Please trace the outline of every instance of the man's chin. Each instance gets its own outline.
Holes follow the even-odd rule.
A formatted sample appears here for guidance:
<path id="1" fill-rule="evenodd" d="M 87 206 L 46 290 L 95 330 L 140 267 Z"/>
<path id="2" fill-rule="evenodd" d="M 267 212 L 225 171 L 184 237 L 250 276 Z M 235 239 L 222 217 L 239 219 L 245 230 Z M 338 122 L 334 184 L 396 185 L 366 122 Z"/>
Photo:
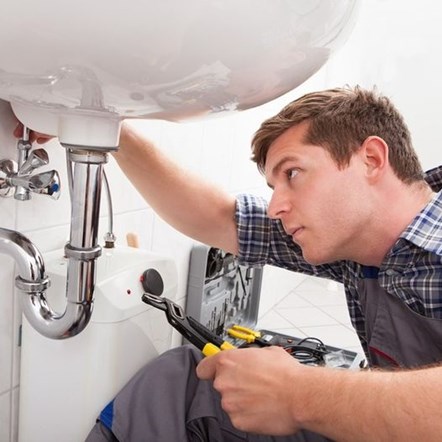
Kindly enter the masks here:
<path id="1" fill-rule="evenodd" d="M 326 257 L 322 256 L 314 255 L 306 253 L 302 248 L 302 254 L 304 259 L 308 264 L 316 266 L 329 263 L 333 261 L 327 260 Z"/>

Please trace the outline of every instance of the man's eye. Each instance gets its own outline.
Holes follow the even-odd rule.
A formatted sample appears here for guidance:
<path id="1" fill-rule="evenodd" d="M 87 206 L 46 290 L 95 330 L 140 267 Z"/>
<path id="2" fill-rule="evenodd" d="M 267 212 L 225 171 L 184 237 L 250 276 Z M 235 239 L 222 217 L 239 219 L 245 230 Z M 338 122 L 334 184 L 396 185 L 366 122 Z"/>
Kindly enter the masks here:
<path id="1" fill-rule="evenodd" d="M 286 173 L 289 179 L 289 180 L 295 177 L 298 173 L 299 172 L 295 169 L 291 169 L 286 172 Z"/>

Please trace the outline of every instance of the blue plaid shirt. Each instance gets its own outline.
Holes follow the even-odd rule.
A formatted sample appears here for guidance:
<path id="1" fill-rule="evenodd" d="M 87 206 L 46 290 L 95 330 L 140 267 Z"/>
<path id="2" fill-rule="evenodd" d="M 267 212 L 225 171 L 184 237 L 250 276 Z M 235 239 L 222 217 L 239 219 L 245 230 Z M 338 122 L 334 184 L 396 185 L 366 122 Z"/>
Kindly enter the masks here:
<path id="1" fill-rule="evenodd" d="M 432 200 L 415 218 L 400 236 L 385 258 L 379 270 L 378 277 L 379 284 L 383 289 L 399 298 L 412 310 L 421 315 L 442 320 L 442 165 L 427 172 L 425 179 L 437 194 Z M 267 203 L 263 198 L 240 194 L 237 198 L 236 217 L 239 241 L 239 258 L 241 262 L 253 265 L 261 265 L 268 264 L 307 274 L 330 279 L 344 284 L 347 302 L 352 322 L 364 348 L 366 348 L 364 321 L 357 285 L 363 276 L 363 266 L 353 261 L 341 261 L 313 267 L 304 260 L 300 249 L 285 232 L 280 221 L 271 219 L 266 215 Z"/>

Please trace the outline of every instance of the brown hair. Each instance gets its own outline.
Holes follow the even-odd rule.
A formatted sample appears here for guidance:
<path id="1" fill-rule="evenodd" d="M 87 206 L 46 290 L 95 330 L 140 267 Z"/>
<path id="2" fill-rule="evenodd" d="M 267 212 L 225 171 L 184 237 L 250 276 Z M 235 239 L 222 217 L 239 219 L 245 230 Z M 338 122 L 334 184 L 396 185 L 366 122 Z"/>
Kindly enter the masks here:
<path id="1" fill-rule="evenodd" d="M 412 145 L 411 136 L 402 116 L 387 97 L 379 95 L 376 90 L 370 91 L 357 86 L 353 88 L 339 88 L 306 94 L 286 106 L 276 115 L 263 122 L 253 138 L 252 143 L 252 160 L 256 162 L 259 170 L 264 171 L 268 151 L 273 142 L 288 129 L 305 121 L 309 122 L 305 139 L 306 143 L 320 146 L 326 149 L 340 168 L 348 165 L 352 156 L 368 136 L 378 136 L 386 142 L 389 148 L 389 160 L 393 170 L 399 179 L 406 183 L 423 180 L 423 171 L 415 151 Z"/>

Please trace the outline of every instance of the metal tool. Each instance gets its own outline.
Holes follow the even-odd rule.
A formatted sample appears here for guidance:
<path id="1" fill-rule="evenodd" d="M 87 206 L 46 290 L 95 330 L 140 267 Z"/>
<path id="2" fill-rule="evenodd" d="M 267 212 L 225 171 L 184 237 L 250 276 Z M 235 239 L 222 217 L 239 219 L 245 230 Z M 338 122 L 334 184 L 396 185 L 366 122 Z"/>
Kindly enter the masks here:
<path id="1" fill-rule="evenodd" d="M 234 349 L 236 347 L 219 337 L 196 320 L 190 316 L 186 316 L 181 306 L 180 306 L 169 299 L 148 293 L 142 294 L 142 301 L 165 312 L 168 322 L 182 335 L 190 342 L 203 352 L 204 356 L 210 356 L 215 354 L 222 350 Z"/>
<path id="2" fill-rule="evenodd" d="M 265 340 L 260 332 L 243 326 L 238 325 L 234 325 L 227 330 L 228 335 L 234 338 L 239 339 L 245 340 L 249 344 L 256 344 L 261 347 L 269 346 L 274 345 L 269 342 Z"/>

